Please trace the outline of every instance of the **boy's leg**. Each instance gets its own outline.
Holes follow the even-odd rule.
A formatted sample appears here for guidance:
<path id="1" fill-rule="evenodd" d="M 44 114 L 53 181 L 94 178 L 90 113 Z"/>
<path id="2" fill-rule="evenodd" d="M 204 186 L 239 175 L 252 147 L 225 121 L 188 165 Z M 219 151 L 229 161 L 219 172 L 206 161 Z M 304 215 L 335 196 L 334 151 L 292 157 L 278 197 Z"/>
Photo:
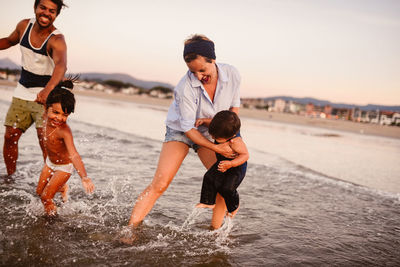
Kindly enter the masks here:
<path id="1" fill-rule="evenodd" d="M 71 175 L 72 174 L 60 171 L 56 171 L 53 175 L 50 180 L 45 187 L 41 195 L 41 199 L 43 204 L 44 204 L 45 210 L 47 214 L 52 216 L 56 214 L 56 207 L 53 201 L 54 196 L 68 180 Z"/>
<path id="2" fill-rule="evenodd" d="M 195 207 L 202 208 L 211 208 L 211 209 L 215 207 L 215 201 L 217 192 L 215 182 L 218 180 L 219 176 L 218 170 L 218 166 L 219 165 L 215 164 L 205 173 L 203 180 L 200 199 L 200 203 Z"/>
<path id="3" fill-rule="evenodd" d="M 211 227 L 214 229 L 218 229 L 222 225 L 226 212 L 226 208 L 224 199 L 222 198 L 220 194 L 217 194 L 215 205 L 211 221 Z M 216 162 L 216 159 L 215 152 L 209 149 L 202 147 L 198 150 L 198 155 L 200 158 L 204 166 L 208 169 Z"/>
<path id="4" fill-rule="evenodd" d="M 49 181 L 53 173 L 53 171 L 45 164 L 41 172 L 36 190 L 36 192 L 40 197 L 45 187 Z"/>
<path id="5" fill-rule="evenodd" d="M 21 129 L 15 128 L 10 126 L 6 126 L 4 137 L 3 154 L 3 156 L 7 171 L 8 176 L 9 175 L 13 174 L 16 170 L 16 166 L 18 157 L 18 142 L 23 132 Z"/>
<path id="6" fill-rule="evenodd" d="M 223 181 L 221 187 L 220 186 L 219 191 L 221 195 L 224 199 L 226 204 L 229 215 L 232 217 L 237 213 L 239 206 L 239 195 L 237 191 L 237 187 L 239 186 L 240 182 L 240 173 L 237 169 L 233 168 L 230 169 L 224 173 Z"/>
<path id="7" fill-rule="evenodd" d="M 68 200 L 68 193 L 69 187 L 67 183 L 65 183 L 61 188 L 59 191 L 61 194 L 63 202 L 67 202 Z"/>
<path id="8" fill-rule="evenodd" d="M 218 193 L 216 198 L 216 202 L 215 207 L 213 210 L 213 213 L 211 221 L 211 226 L 213 229 L 217 229 L 220 228 L 223 222 L 226 212 L 226 207 L 224 198 Z"/>

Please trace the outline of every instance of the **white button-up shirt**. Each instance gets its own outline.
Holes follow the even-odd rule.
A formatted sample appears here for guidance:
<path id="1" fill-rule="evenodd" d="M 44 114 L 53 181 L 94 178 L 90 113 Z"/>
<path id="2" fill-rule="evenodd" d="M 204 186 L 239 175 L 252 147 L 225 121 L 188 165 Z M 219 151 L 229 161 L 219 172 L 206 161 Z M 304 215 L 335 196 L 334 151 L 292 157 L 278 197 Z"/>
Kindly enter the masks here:
<path id="1" fill-rule="evenodd" d="M 196 119 L 201 118 L 211 118 L 218 112 L 224 110 L 228 110 L 232 107 L 240 107 L 240 86 L 241 78 L 239 73 L 236 68 L 230 65 L 226 64 L 217 63 L 218 74 L 218 78 L 216 90 L 214 98 L 214 102 L 212 102 L 202 83 L 189 70 L 176 86 L 174 90 L 174 100 L 169 109 L 166 121 L 167 126 L 175 130 L 186 132 L 194 128 Z M 201 126 L 197 129 L 202 133 L 207 135 L 208 127 Z"/>

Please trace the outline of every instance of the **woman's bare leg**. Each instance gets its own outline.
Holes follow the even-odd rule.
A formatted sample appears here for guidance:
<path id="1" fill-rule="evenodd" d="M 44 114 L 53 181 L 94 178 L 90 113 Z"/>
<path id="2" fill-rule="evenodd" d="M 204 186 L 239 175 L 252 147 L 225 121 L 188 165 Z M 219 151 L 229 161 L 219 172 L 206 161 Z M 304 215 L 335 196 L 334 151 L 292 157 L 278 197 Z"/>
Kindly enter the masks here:
<path id="1" fill-rule="evenodd" d="M 156 201 L 168 187 L 172 181 L 188 152 L 189 148 L 187 145 L 181 142 L 173 141 L 163 143 L 162 149 L 160 153 L 157 169 L 152 181 L 143 192 L 139 196 L 132 211 L 129 223 L 129 226 L 137 227 L 142 222 L 146 215 L 150 212 Z"/>
<path id="2" fill-rule="evenodd" d="M 216 201 L 216 203 L 213 209 L 213 213 L 211 221 L 211 228 L 216 229 L 220 228 L 223 222 L 227 209 L 225 204 L 225 200 L 223 198 L 220 194 L 217 194 Z M 215 152 L 206 148 L 202 147 L 198 150 L 198 155 L 200 158 L 204 166 L 208 169 L 216 162 L 216 159 Z"/>

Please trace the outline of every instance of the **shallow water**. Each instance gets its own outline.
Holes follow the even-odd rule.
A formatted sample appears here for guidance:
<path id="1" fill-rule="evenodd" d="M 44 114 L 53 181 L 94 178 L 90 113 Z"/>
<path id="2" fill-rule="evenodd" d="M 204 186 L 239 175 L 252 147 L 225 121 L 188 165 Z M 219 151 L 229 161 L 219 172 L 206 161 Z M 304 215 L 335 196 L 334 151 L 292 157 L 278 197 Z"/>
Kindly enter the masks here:
<path id="1" fill-rule="evenodd" d="M 139 194 L 152 179 L 162 142 L 74 120 L 72 115 L 70 122 L 77 148 L 96 187 L 95 193 L 89 196 L 84 193 L 78 176 L 75 172 L 68 182 L 70 186 L 69 201 L 63 205 L 60 196 L 55 196 L 59 206 L 59 216 L 51 222 L 43 216 L 43 207 L 35 193 L 35 188 L 42 165 L 40 151 L 33 128 L 24 134 L 20 142 L 20 158 L 16 175 L 11 180 L 2 175 L 0 182 L 0 221 L 0 265 L 36 266 L 49 265 L 122 266 L 189 266 L 198 265 L 221 266 L 244 266 L 331 265 L 350 266 L 383 265 L 395 266 L 400 264 L 400 201 L 398 195 L 383 193 L 330 178 L 271 154 L 264 153 L 265 164 L 249 163 L 247 176 L 239 188 L 242 207 L 233 221 L 226 221 L 223 227 L 216 231 L 208 231 L 211 212 L 207 210 L 199 212 L 193 209 L 199 198 L 204 169 L 193 151 L 189 154 L 171 185 L 157 203 L 138 231 L 139 240 L 133 245 L 125 245 L 118 241 L 125 231 L 133 204 Z M 2 125 L 8 104 L 0 101 L 0 121 Z M 0 160 L 0 173 L 5 174 L 4 162 Z"/>

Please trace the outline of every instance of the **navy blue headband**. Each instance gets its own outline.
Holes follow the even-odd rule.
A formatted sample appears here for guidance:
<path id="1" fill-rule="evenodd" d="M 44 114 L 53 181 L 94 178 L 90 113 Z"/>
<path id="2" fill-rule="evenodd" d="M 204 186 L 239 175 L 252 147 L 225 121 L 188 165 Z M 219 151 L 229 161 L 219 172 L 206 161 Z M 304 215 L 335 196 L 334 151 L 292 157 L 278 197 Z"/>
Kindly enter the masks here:
<path id="1" fill-rule="evenodd" d="M 183 55 L 184 57 L 189 54 L 193 53 L 205 57 L 212 59 L 216 59 L 216 58 L 214 47 L 214 43 L 211 41 L 205 40 L 202 40 L 191 43 L 185 45 Z"/>

